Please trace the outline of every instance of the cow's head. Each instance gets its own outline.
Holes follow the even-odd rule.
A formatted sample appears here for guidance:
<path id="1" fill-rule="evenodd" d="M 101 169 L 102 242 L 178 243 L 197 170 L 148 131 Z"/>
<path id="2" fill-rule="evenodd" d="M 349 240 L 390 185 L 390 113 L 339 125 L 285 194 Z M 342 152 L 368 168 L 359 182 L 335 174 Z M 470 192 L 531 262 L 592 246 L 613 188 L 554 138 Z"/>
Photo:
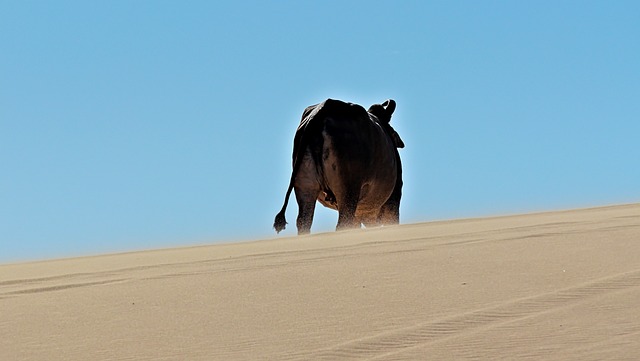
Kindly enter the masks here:
<path id="1" fill-rule="evenodd" d="M 396 131 L 391 127 L 390 123 L 391 117 L 396 107 L 396 103 L 393 99 L 389 99 L 381 104 L 375 104 L 371 106 L 368 110 L 368 112 L 376 117 L 392 139 L 394 143 L 397 148 L 404 148 L 404 144 Z"/>

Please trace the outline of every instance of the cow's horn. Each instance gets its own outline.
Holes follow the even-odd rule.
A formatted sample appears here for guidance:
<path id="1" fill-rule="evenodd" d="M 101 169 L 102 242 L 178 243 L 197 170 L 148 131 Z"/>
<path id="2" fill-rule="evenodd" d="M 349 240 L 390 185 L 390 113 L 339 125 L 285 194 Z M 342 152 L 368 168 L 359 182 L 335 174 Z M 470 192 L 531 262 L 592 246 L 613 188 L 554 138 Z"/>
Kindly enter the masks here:
<path id="1" fill-rule="evenodd" d="M 382 104 L 383 106 L 386 110 L 389 115 L 393 114 L 393 113 L 395 110 L 396 106 L 396 102 L 392 99 L 388 99 Z"/>

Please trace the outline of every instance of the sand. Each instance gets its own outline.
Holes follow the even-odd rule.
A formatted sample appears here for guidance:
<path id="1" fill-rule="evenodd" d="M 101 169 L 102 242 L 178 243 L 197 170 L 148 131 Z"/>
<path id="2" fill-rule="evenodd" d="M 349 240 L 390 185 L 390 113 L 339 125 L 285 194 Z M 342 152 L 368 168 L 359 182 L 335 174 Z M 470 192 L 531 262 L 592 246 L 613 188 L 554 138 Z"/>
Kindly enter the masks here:
<path id="1" fill-rule="evenodd" d="M 637 360 L 640 356 L 640 204 L 500 217 L 436 222 L 251 242 L 149 251 L 27 263 L 0 265 L 0 360 L 467 360 Z"/>

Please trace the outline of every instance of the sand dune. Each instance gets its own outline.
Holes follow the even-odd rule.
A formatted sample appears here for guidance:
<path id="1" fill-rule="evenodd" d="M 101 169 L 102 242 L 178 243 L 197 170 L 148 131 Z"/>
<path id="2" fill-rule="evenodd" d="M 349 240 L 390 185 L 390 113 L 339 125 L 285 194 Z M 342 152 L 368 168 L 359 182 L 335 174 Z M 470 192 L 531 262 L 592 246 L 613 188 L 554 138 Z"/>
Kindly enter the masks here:
<path id="1" fill-rule="evenodd" d="M 504 217 L 439 222 L 243 243 L 151 251 L 18 264 L 0 265 L 0 360 L 453 360 L 470 359 L 493 360 L 638 360 L 640 350 L 640 204 Z"/>

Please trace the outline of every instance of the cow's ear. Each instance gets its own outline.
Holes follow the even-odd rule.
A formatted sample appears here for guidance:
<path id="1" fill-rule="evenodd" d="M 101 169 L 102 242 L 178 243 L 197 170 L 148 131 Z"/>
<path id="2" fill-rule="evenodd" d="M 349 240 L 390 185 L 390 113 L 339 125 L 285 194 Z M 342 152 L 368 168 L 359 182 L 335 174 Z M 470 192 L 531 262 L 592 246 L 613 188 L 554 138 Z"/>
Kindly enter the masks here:
<path id="1" fill-rule="evenodd" d="M 404 148 L 405 146 L 404 142 L 402 140 L 399 135 L 396 131 L 392 129 L 392 133 L 391 135 L 394 143 L 397 148 Z"/>
<path id="2" fill-rule="evenodd" d="M 384 108 L 389 117 L 390 119 L 391 117 L 391 116 L 395 110 L 396 106 L 396 102 L 392 99 L 389 99 L 384 102 L 383 103 L 382 105 Z"/>

